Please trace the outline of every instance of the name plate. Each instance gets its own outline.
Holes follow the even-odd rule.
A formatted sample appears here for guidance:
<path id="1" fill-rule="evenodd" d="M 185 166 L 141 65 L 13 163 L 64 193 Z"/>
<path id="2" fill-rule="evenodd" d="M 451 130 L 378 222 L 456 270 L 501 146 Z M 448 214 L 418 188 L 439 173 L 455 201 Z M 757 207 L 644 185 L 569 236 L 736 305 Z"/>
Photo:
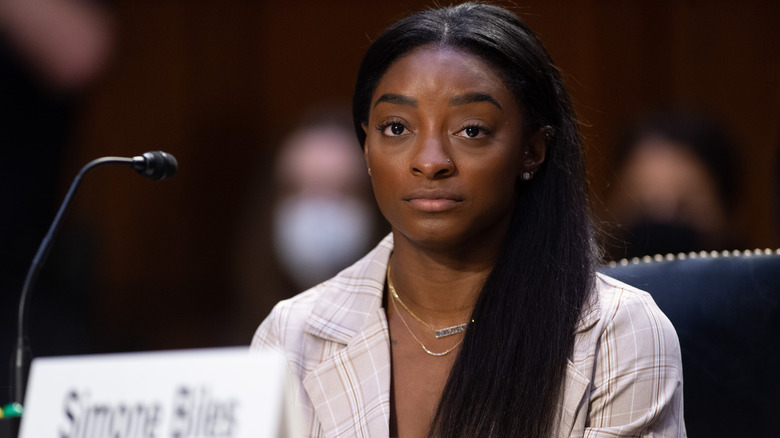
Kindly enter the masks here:
<path id="1" fill-rule="evenodd" d="M 217 349 L 40 358 L 33 360 L 19 438 L 212 438 L 282 437 L 294 435 L 293 389 L 287 376 L 285 359 L 274 352 L 251 352 L 246 347 Z"/>

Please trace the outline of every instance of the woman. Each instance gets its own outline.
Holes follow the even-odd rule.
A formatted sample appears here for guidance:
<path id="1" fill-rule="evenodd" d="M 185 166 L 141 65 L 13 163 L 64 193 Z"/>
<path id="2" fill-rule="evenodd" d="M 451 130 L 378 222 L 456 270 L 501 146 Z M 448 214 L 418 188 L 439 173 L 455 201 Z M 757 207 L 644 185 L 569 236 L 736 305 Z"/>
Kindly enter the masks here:
<path id="1" fill-rule="evenodd" d="M 367 256 L 332 279 L 276 307 L 254 336 L 253 348 L 271 347 L 286 353 L 291 373 L 301 382 L 297 403 L 304 409 L 305 431 L 312 436 L 493 436 L 683 436 L 680 352 L 676 334 L 668 321 L 646 294 L 594 273 L 594 258 L 582 150 L 570 101 L 558 73 L 540 42 L 514 14 L 495 6 L 470 3 L 416 13 L 390 27 L 370 46 L 359 71 L 353 102 L 354 122 L 380 209 L 392 227 L 392 233 Z"/>
<path id="2" fill-rule="evenodd" d="M 734 225 L 734 213 L 739 211 L 739 184 L 742 180 L 735 144 L 723 127 L 714 120 L 701 113 L 674 109 L 655 112 L 640 119 L 627 130 L 618 143 L 612 162 L 617 172 L 606 197 L 606 204 L 615 224 L 608 234 L 615 238 L 606 244 L 614 248 L 612 259 L 639 257 L 649 254 L 664 254 L 706 250 L 707 251 L 744 247 L 737 237 Z"/>

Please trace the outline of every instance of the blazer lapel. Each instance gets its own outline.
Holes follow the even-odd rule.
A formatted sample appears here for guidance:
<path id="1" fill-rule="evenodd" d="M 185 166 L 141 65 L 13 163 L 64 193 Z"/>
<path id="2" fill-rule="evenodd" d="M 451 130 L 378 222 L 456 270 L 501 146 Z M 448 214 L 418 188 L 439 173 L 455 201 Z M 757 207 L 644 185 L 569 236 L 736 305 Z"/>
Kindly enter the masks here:
<path id="1" fill-rule="evenodd" d="M 583 309 L 576 328 L 575 343 L 571 359 L 567 361 L 567 365 L 562 399 L 559 408 L 560 420 L 558 424 L 557 434 L 558 438 L 571 437 L 573 431 L 583 431 L 587 418 L 587 409 L 590 396 L 592 380 L 592 346 L 597 344 L 597 340 L 592 338 L 599 336 L 594 329 L 600 320 L 601 308 L 597 288 L 591 294 Z"/>
<path id="2" fill-rule="evenodd" d="M 390 406 L 389 393 L 391 377 L 389 343 L 387 324 L 384 312 L 380 307 L 368 320 L 366 324 L 350 341 L 347 345 L 328 358 L 304 378 L 303 385 L 311 400 L 312 405 L 321 424 L 326 437 L 389 437 L 389 412 Z"/>
<path id="3" fill-rule="evenodd" d="M 321 342 L 323 359 L 303 380 L 303 386 L 309 397 L 326 437 L 388 437 L 389 433 L 391 366 L 389 332 L 382 301 L 388 259 L 392 250 L 392 235 L 389 235 L 368 255 L 360 262 L 323 285 L 325 289 L 307 321 L 306 331 Z"/>

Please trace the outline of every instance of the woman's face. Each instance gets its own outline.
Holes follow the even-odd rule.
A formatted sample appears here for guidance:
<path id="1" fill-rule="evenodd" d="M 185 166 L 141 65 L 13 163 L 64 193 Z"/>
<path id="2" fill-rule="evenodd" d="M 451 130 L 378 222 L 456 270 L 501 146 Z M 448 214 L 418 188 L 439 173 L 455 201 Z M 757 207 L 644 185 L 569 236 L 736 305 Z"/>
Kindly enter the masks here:
<path id="1" fill-rule="evenodd" d="M 416 243 L 430 246 L 496 243 L 505 235 L 516 198 L 516 184 L 523 171 L 536 170 L 544 157 L 543 146 L 541 152 L 524 144 L 524 137 L 533 138 L 531 143 L 539 143 L 537 136 L 524 136 L 521 110 L 514 96 L 490 66 L 474 56 L 456 49 L 422 46 L 396 61 L 382 77 L 372 97 L 368 121 L 363 127 L 366 133 L 365 156 L 371 174 L 374 191 L 380 209 L 393 228 L 397 239 L 404 238 Z"/>

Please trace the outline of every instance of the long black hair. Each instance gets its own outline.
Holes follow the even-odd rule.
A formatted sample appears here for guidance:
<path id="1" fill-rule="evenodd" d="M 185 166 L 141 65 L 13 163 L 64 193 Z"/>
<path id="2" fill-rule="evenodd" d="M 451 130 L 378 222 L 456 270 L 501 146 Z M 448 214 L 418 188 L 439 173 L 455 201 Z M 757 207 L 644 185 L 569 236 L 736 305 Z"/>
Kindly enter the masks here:
<path id="1" fill-rule="evenodd" d="M 475 322 L 468 330 L 445 387 L 431 429 L 431 435 L 445 437 L 546 437 L 555 432 L 567 361 L 572 352 L 576 325 L 583 306 L 592 288 L 595 256 L 588 206 L 584 159 L 578 128 L 570 100 L 560 75 L 540 41 L 516 15 L 501 7 L 485 4 L 465 3 L 455 6 L 418 12 L 392 25 L 370 47 L 361 64 L 353 98 L 353 116 L 358 139 L 365 147 L 365 135 L 360 125 L 368 121 L 371 99 L 379 81 L 392 63 L 415 48 L 428 45 L 458 49 L 478 57 L 493 67 L 514 93 L 523 111 L 523 128 L 530 133 L 545 128 L 551 131 L 545 161 L 530 181 L 518 183 L 517 200 L 510 227 L 497 262 L 483 287 L 472 316 Z"/>

